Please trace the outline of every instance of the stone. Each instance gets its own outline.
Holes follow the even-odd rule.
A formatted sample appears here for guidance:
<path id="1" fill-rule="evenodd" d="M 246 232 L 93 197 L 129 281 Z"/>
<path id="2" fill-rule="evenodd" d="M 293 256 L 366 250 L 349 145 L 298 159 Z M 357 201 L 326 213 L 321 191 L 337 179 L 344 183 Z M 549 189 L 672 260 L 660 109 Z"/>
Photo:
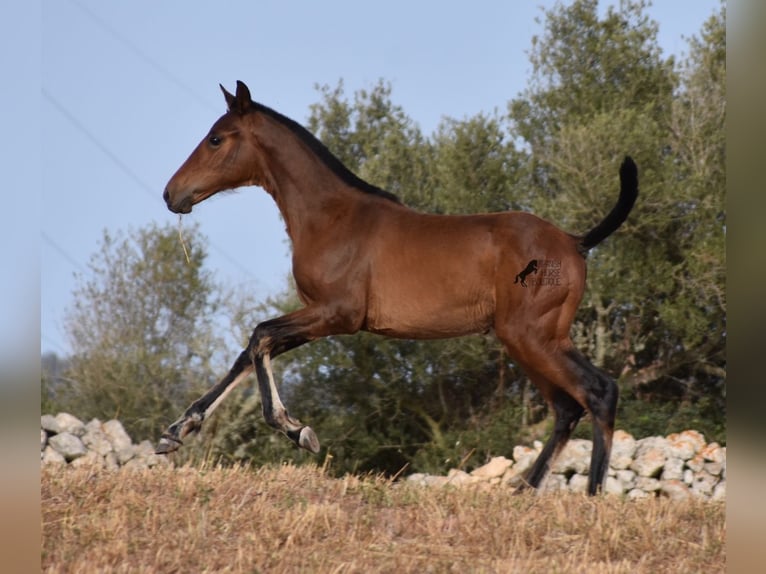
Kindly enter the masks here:
<path id="1" fill-rule="evenodd" d="M 71 464 L 72 467 L 84 467 L 103 468 L 105 465 L 103 456 L 94 451 L 88 451 L 86 454 L 72 461 Z"/>
<path id="2" fill-rule="evenodd" d="M 555 473 L 570 475 L 574 473 L 579 474 L 586 474 L 589 468 L 592 449 L 592 443 L 590 440 L 578 439 L 571 439 L 565 446 L 554 462 L 551 471 Z"/>
<path id="3" fill-rule="evenodd" d="M 515 463 L 513 467 L 516 475 L 524 472 L 532 466 L 538 455 L 537 451 L 531 448 L 524 446 L 515 446 L 513 450 L 513 459 Z"/>
<path id="4" fill-rule="evenodd" d="M 610 466 L 616 470 L 620 470 L 629 468 L 634 456 L 636 448 L 636 441 L 633 436 L 626 432 L 618 429 L 613 433 L 613 442 L 610 460 Z"/>
<path id="5" fill-rule="evenodd" d="M 129 461 L 134 458 L 134 451 L 132 445 L 115 450 L 117 460 L 120 465 L 125 465 Z"/>
<path id="6" fill-rule="evenodd" d="M 116 420 L 110 420 L 102 425 L 102 429 L 112 446 L 115 452 L 118 452 L 125 449 L 130 449 L 132 446 L 132 442 L 129 436 L 120 422 Z"/>
<path id="7" fill-rule="evenodd" d="M 636 488 L 648 493 L 658 491 L 661 487 L 661 483 L 658 479 L 649 477 L 641 476 L 636 476 Z"/>
<path id="8" fill-rule="evenodd" d="M 472 476 L 466 472 L 462 470 L 456 469 L 451 469 L 448 473 L 447 478 L 449 484 L 457 486 L 461 486 L 475 483 L 480 481 L 481 479 Z"/>
<path id="9" fill-rule="evenodd" d="M 709 497 L 713 494 L 713 490 L 718 481 L 717 477 L 710 474 L 703 469 L 695 474 L 691 487 L 692 492 L 697 495 Z"/>
<path id="10" fill-rule="evenodd" d="M 726 496 L 726 482 L 719 482 L 714 488 L 711 496 L 711 500 L 718 501 L 725 500 Z"/>
<path id="11" fill-rule="evenodd" d="M 142 470 L 148 468 L 148 465 L 145 459 L 140 458 L 136 457 L 133 457 L 124 464 L 122 468 L 130 470 Z"/>
<path id="12" fill-rule="evenodd" d="M 422 473 L 414 473 L 406 476 L 406 481 L 422 486 L 426 486 L 426 479 L 429 475 Z"/>
<path id="13" fill-rule="evenodd" d="M 512 467 L 513 461 L 501 456 L 497 457 L 494 457 L 486 464 L 472 471 L 470 474 L 475 477 L 486 479 L 498 478 L 503 476 L 508 468 Z"/>
<path id="14" fill-rule="evenodd" d="M 501 484 L 505 484 L 510 486 L 517 487 L 521 486 L 524 482 L 525 474 L 527 469 L 517 464 L 508 468 L 501 479 Z"/>
<path id="15" fill-rule="evenodd" d="M 63 455 L 48 445 L 42 453 L 42 457 L 41 460 L 42 464 L 59 464 L 66 465 L 66 460 Z"/>
<path id="16" fill-rule="evenodd" d="M 150 468 L 159 467 L 174 467 L 173 463 L 170 457 L 162 455 L 152 454 L 147 459 L 147 463 Z"/>
<path id="17" fill-rule="evenodd" d="M 558 474 L 550 474 L 545 478 L 542 486 L 542 490 L 546 492 L 564 491 L 568 489 L 567 479 L 564 475 Z"/>
<path id="18" fill-rule="evenodd" d="M 118 470 L 120 467 L 117 457 L 116 453 L 110 451 L 104 458 L 104 465 L 107 470 Z"/>
<path id="19" fill-rule="evenodd" d="M 46 431 L 41 428 L 41 440 L 40 445 L 41 443 L 41 449 L 40 447 L 41 452 L 44 450 L 47 444 L 47 435 Z"/>
<path id="20" fill-rule="evenodd" d="M 681 501 L 691 498 L 691 493 L 689 488 L 683 481 L 674 479 L 672 480 L 662 480 L 660 487 L 660 494 L 672 500 Z"/>
<path id="21" fill-rule="evenodd" d="M 133 447 L 135 459 L 136 458 L 144 461 L 147 467 L 152 468 L 158 466 L 171 466 L 172 464 L 170 457 L 155 454 L 154 445 L 149 440 L 145 440 Z"/>
<path id="22" fill-rule="evenodd" d="M 705 462 L 703 467 L 705 471 L 706 471 L 712 475 L 716 476 L 720 476 L 723 472 L 724 466 L 722 462 Z"/>
<path id="23" fill-rule="evenodd" d="M 58 434 L 61 430 L 54 416 L 49 414 L 41 415 L 41 428 L 51 434 Z"/>
<path id="24" fill-rule="evenodd" d="M 604 492 L 608 494 L 621 495 L 625 493 L 627 489 L 622 481 L 615 477 L 608 476 L 605 483 L 604 488 Z"/>
<path id="25" fill-rule="evenodd" d="M 661 477 L 662 480 L 682 480 L 684 475 L 684 459 L 673 456 L 668 458 L 665 462 Z"/>
<path id="26" fill-rule="evenodd" d="M 97 453 L 102 457 L 113 451 L 113 447 L 106 434 L 101 429 L 99 423 L 98 428 L 92 426 L 88 428 L 86 425 L 86 430 L 81 439 L 88 449 Z"/>
<path id="27" fill-rule="evenodd" d="M 694 472 L 699 472 L 704 468 L 705 460 L 702 455 L 698 453 L 697 455 L 686 461 L 687 468 Z"/>
<path id="28" fill-rule="evenodd" d="M 649 498 L 650 494 L 638 488 L 634 488 L 629 491 L 626 496 L 627 498 L 632 500 Z"/>
<path id="29" fill-rule="evenodd" d="M 635 457 L 629 468 L 633 469 L 640 476 L 653 478 L 659 476 L 664 466 L 666 460 L 667 440 L 662 437 L 651 437 L 637 441 Z"/>
<path id="30" fill-rule="evenodd" d="M 714 442 L 704 447 L 699 453 L 705 461 L 708 461 L 718 463 L 723 463 L 725 460 L 725 450 L 718 443 Z"/>
<path id="31" fill-rule="evenodd" d="M 155 449 L 152 443 L 148 440 L 145 440 L 140 443 L 134 446 L 134 453 L 136 457 L 146 458 L 150 456 L 155 454 Z M 167 458 L 166 456 L 162 458 Z"/>
<path id="32" fill-rule="evenodd" d="M 588 485 L 588 477 L 582 474 L 575 474 L 570 477 L 568 484 L 568 487 L 571 492 L 582 493 L 586 493 Z"/>
<path id="33" fill-rule="evenodd" d="M 83 435 L 85 431 L 85 425 L 79 418 L 67 413 L 60 413 L 54 417 L 59 428 L 59 433 L 67 432 L 76 436 L 79 437 Z"/>
<path id="34" fill-rule="evenodd" d="M 85 446 L 77 436 L 67 432 L 63 432 L 53 436 L 49 440 L 49 445 L 56 451 L 64 457 L 67 462 L 71 461 L 86 454 L 87 450 Z"/>
<path id="35" fill-rule="evenodd" d="M 625 492 L 630 490 L 636 486 L 636 473 L 632 470 L 627 469 L 625 470 L 618 470 L 615 476 L 616 480 L 622 485 L 622 491 Z"/>
<path id="36" fill-rule="evenodd" d="M 449 479 L 444 476 L 438 476 L 426 475 L 424 479 L 424 485 L 430 487 L 443 487 L 451 484 Z"/>
<path id="37" fill-rule="evenodd" d="M 706 445 L 704 435 L 696 431 L 691 430 L 687 430 L 680 433 L 673 433 L 667 436 L 668 446 L 668 456 L 680 458 L 685 461 L 690 459 L 701 450 Z"/>
<path id="38" fill-rule="evenodd" d="M 102 424 L 100 420 L 96 418 L 92 418 L 85 426 L 86 432 L 89 431 L 102 430 Z"/>

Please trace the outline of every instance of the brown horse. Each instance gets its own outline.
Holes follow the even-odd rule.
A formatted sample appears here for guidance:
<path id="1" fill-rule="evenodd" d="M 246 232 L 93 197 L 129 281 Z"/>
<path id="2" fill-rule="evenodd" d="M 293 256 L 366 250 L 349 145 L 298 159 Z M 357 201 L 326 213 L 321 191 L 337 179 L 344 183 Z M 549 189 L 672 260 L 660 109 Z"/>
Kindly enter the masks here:
<path id="1" fill-rule="evenodd" d="M 260 186 L 273 197 L 284 219 L 293 249 L 293 275 L 304 308 L 260 324 L 226 376 L 193 404 L 162 434 L 157 453 L 176 451 L 186 434 L 196 430 L 233 388 L 255 370 L 266 421 L 303 448 L 317 454 L 320 444 L 314 431 L 289 415 L 280 399 L 270 365 L 274 357 L 310 341 L 337 334 L 351 334 L 362 330 L 398 338 L 433 339 L 494 331 L 513 359 L 522 367 L 555 411 L 555 430 L 525 479 L 528 486 L 537 487 L 586 410 L 592 415 L 594 441 L 589 478 L 589 492 L 594 495 L 605 480 L 612 439 L 618 393 L 616 384 L 575 349 L 568 333 L 585 288 L 585 254 L 616 230 L 627 217 L 638 194 L 637 167 L 627 156 L 620 169 L 621 190 L 617 204 L 602 222 L 584 235 L 572 235 L 531 214 L 518 212 L 450 216 L 419 213 L 401 205 L 395 196 L 359 179 L 301 125 L 252 100 L 248 88 L 239 81 L 234 96 L 221 87 L 229 108 L 167 184 L 163 197 L 172 213 L 189 213 L 194 205 L 223 190 L 250 185 Z"/>

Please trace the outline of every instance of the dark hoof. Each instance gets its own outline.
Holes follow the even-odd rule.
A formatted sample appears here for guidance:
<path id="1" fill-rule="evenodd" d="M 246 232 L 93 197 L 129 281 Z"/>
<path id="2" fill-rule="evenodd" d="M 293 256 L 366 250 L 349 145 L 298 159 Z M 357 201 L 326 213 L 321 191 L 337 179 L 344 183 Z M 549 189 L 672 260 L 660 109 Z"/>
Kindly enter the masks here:
<path id="1" fill-rule="evenodd" d="M 154 453 L 160 455 L 164 454 L 168 454 L 177 450 L 183 444 L 180 440 L 167 436 L 163 436 L 160 440 Z"/>

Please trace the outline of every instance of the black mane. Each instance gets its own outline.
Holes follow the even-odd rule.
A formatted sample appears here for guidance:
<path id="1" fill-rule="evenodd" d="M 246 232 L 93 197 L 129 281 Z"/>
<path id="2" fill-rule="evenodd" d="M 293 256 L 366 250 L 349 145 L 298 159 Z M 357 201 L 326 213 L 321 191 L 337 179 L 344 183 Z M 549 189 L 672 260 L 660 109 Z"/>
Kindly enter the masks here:
<path id="1" fill-rule="evenodd" d="M 258 112 L 264 113 L 271 117 L 288 128 L 306 144 L 332 171 L 346 183 L 362 192 L 378 196 L 393 202 L 400 203 L 399 198 L 394 194 L 371 184 L 363 180 L 346 167 L 323 143 L 304 127 L 297 122 L 264 105 L 253 102 L 254 109 Z"/>

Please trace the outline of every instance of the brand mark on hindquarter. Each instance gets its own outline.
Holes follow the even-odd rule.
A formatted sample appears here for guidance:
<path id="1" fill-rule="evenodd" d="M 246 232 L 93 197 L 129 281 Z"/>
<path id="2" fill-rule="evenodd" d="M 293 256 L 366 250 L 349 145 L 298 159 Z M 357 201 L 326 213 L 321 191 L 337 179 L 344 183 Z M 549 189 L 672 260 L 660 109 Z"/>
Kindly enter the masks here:
<path id="1" fill-rule="evenodd" d="M 528 284 L 542 286 L 557 286 L 561 285 L 561 268 L 562 270 L 561 260 L 553 259 L 532 259 L 522 271 L 516 275 L 514 283 L 519 283 L 526 288 Z M 531 273 L 537 276 L 528 280 L 527 278 Z"/>

